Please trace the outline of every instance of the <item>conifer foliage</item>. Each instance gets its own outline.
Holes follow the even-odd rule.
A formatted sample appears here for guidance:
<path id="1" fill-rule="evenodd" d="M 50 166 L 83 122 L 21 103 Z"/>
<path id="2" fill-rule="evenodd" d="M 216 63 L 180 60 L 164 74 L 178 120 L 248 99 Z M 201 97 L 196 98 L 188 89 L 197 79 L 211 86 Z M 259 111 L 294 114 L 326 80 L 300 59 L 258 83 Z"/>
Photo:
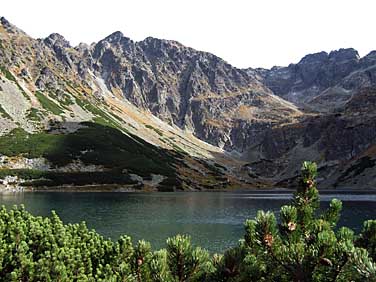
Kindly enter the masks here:
<path id="1" fill-rule="evenodd" d="M 244 259 L 241 264 L 249 274 L 243 281 L 368 281 L 376 281 L 376 266 L 373 262 L 375 256 L 373 252 L 375 248 L 376 221 L 367 221 L 364 225 L 364 230 L 359 237 L 355 236 L 353 231 L 346 227 L 336 228 L 342 206 L 341 200 L 333 199 L 326 211 L 319 213 L 319 196 L 315 181 L 317 168 L 315 163 L 303 162 L 301 182 L 291 205 L 283 206 L 280 211 L 280 220 L 278 224 L 274 213 L 260 211 L 254 220 L 248 220 L 245 224 L 246 234 L 243 246 L 246 249 Z M 254 262 L 247 264 L 246 261 Z"/>
<path id="2" fill-rule="evenodd" d="M 315 179 L 317 169 L 315 163 L 305 162 L 302 168 L 301 182 L 291 204 L 281 207 L 279 219 L 271 212 L 259 211 L 255 219 L 246 221 L 245 226 L 245 236 L 236 247 L 229 249 L 222 255 L 215 254 L 211 257 L 208 252 L 192 245 L 189 237 L 180 235 L 167 239 L 166 248 L 155 252 L 148 242 L 140 241 L 134 246 L 129 236 L 121 236 L 117 242 L 105 239 L 93 230 L 89 230 L 84 223 L 76 224 L 64 224 L 54 212 L 47 218 L 31 215 L 21 206 L 8 210 L 3 207 L 0 211 L 0 281 L 111 281 L 158 282 L 193 282 L 197 281 L 220 282 L 279 281 L 376 281 L 376 220 L 367 220 L 360 235 L 356 235 L 347 227 L 337 228 L 337 224 L 342 206 L 340 201 L 333 199 L 325 212 L 319 212 L 319 194 L 316 188 Z"/>

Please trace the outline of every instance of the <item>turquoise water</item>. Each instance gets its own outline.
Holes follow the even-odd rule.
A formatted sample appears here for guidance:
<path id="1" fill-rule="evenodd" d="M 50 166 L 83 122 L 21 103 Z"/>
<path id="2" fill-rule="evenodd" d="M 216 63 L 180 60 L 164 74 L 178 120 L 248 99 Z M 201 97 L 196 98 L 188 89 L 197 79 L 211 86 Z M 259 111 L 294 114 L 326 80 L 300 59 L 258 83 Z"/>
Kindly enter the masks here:
<path id="1" fill-rule="evenodd" d="M 94 228 L 102 235 L 116 240 L 122 234 L 130 235 L 134 241 L 144 239 L 151 242 L 155 249 L 164 247 L 166 238 L 179 233 L 191 235 L 193 242 L 213 252 L 220 252 L 236 244 L 243 235 L 243 224 L 246 219 L 254 217 L 259 209 L 279 211 L 280 206 L 289 202 L 291 194 L 284 192 L 254 192 L 250 193 L 208 192 L 147 193 L 96 193 L 37 192 L 33 193 L 25 193 L 0 195 L 0 204 L 10 207 L 15 204 L 24 204 L 27 210 L 37 215 L 49 216 L 51 210 L 55 210 L 65 223 L 75 223 L 85 220 L 89 228 Z M 329 200 L 334 197 L 343 200 L 343 215 L 340 223 L 360 231 L 364 219 L 376 219 L 376 194 L 328 194 L 320 196 L 323 201 L 322 206 L 328 206 Z"/>

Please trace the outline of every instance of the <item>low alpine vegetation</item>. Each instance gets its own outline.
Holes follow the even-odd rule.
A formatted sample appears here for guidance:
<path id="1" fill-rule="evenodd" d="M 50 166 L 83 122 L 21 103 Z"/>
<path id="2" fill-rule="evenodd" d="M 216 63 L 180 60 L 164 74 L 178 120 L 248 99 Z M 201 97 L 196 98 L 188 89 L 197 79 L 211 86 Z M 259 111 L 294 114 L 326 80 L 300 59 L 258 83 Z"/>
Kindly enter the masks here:
<path id="1" fill-rule="evenodd" d="M 111 281 L 166 282 L 210 281 L 214 282 L 287 281 L 376 281 L 376 220 L 365 221 L 361 234 L 357 235 L 347 227 L 336 228 L 342 206 L 340 201 L 333 199 L 328 209 L 319 215 L 319 195 L 315 185 L 316 167 L 315 163 L 305 162 L 302 168 L 301 182 L 291 204 L 281 208 L 279 222 L 272 212 L 259 211 L 256 218 L 245 223 L 245 236 L 236 247 L 228 250 L 222 255 L 210 255 L 206 250 L 192 246 L 189 236 L 180 235 L 167 239 L 166 248 L 155 252 L 148 242 L 140 241 L 134 246 L 128 236 L 123 236 L 116 242 L 105 239 L 93 230 L 89 230 L 84 223 L 76 224 L 64 224 L 54 212 L 50 218 L 36 217 L 27 212 L 22 206 L 8 210 L 3 207 L 0 211 L 0 281 Z"/>

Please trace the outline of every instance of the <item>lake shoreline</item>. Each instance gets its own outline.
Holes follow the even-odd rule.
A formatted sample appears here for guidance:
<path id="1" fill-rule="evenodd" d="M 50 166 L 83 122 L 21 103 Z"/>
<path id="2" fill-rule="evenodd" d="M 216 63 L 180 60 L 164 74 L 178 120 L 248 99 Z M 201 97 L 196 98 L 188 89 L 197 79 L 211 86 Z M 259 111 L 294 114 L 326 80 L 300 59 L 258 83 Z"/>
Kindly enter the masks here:
<path id="1" fill-rule="evenodd" d="M 279 212 L 282 205 L 290 204 L 292 197 L 292 191 L 284 189 L 263 191 L 257 190 L 241 192 L 187 192 L 147 193 L 81 192 L 70 193 L 63 190 L 53 192 L 17 193 L 11 193 L 0 195 L 0 204 L 8 208 L 23 205 L 26 210 L 38 216 L 51 217 L 51 210 L 55 210 L 64 223 L 77 223 L 85 221 L 89 229 L 95 229 L 104 237 L 116 240 L 125 234 L 129 235 L 134 242 L 143 239 L 152 243 L 155 248 L 159 249 L 165 247 L 166 238 L 179 234 L 186 234 L 191 236 L 194 243 L 203 247 L 212 252 L 222 252 L 228 248 L 236 245 L 238 241 L 244 234 L 244 222 L 248 219 L 254 219 L 259 210 Z M 321 207 L 327 209 L 333 197 L 343 201 L 343 208 L 340 226 L 348 226 L 355 230 L 360 231 L 365 220 L 375 218 L 376 193 L 365 195 L 344 194 L 328 195 L 320 193 Z"/>
<path id="2" fill-rule="evenodd" d="M 78 193 L 82 192 L 89 193 L 154 193 L 171 193 L 176 192 L 180 193 L 193 192 L 201 193 L 203 192 L 244 193 L 256 193 L 260 192 L 265 193 L 292 193 L 297 190 L 293 188 L 277 187 L 251 187 L 247 188 L 241 187 L 237 188 L 215 189 L 197 189 L 168 191 L 165 192 L 156 190 L 149 187 L 141 189 L 138 189 L 131 186 L 118 185 L 114 184 L 108 184 L 106 185 L 93 185 L 71 186 L 62 186 L 40 187 L 27 187 L 20 186 L 21 189 L 8 190 L 0 187 L 0 194 L 15 193 L 20 193 L 57 192 Z M 351 187 L 347 188 L 323 188 L 319 189 L 320 193 L 327 194 L 376 194 L 376 188 L 358 188 Z"/>

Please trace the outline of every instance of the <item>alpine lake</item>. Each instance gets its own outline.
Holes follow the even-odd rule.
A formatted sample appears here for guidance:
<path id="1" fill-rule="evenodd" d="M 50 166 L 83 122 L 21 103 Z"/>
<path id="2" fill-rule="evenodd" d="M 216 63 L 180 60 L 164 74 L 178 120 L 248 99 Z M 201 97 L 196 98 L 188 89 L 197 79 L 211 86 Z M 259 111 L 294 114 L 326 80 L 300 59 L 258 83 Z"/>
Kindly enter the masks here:
<path id="1" fill-rule="evenodd" d="M 187 234 L 191 236 L 193 244 L 198 245 L 212 252 L 222 252 L 226 249 L 237 244 L 238 240 L 243 238 L 244 232 L 243 224 L 245 220 L 254 218 L 258 210 L 272 210 L 278 215 L 281 206 L 289 203 L 292 197 L 292 192 L 284 190 L 274 190 L 262 191 L 258 190 L 243 192 L 175 192 L 167 193 L 85 192 L 33 192 L 0 194 L 0 204 L 10 208 L 14 205 L 24 205 L 26 209 L 35 215 L 50 216 L 51 210 L 55 210 L 64 223 L 76 223 L 85 221 L 89 229 L 94 229 L 106 238 L 116 240 L 122 235 L 130 235 L 135 244 L 140 238 L 151 242 L 154 249 L 159 249 L 165 247 L 166 239 L 177 234 Z M 320 193 L 321 208 L 327 208 L 331 199 L 336 198 L 342 200 L 343 204 L 342 214 L 339 226 L 345 225 L 359 232 L 365 220 L 370 219 L 376 219 L 376 191 L 337 191 L 333 190 Z"/>

